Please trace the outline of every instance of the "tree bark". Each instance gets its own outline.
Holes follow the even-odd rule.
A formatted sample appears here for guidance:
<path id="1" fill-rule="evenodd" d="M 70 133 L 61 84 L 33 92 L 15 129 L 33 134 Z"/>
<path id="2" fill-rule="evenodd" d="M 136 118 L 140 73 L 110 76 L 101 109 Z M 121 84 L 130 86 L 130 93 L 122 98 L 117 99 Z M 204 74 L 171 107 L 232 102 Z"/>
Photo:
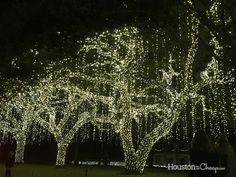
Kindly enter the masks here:
<path id="1" fill-rule="evenodd" d="M 143 173 L 146 162 L 146 158 L 139 157 L 135 150 L 133 143 L 132 130 L 132 120 L 130 115 L 131 105 L 131 100 L 126 98 L 130 98 L 128 91 L 124 91 L 123 98 L 124 113 L 124 117 L 123 120 L 124 120 L 122 129 L 121 130 L 120 135 L 124 152 L 125 162 L 125 173 L 130 174 L 141 174 Z"/>
<path id="2" fill-rule="evenodd" d="M 129 124 L 131 123 L 129 123 L 125 125 L 129 125 L 129 126 L 123 129 L 121 133 L 121 138 L 124 152 L 125 160 L 125 173 L 130 174 L 141 174 L 144 172 L 144 168 L 146 163 L 147 157 L 145 158 L 142 157 L 144 156 L 139 156 L 135 150 L 133 145 L 131 128 Z"/>
<path id="3" fill-rule="evenodd" d="M 67 150 L 68 144 L 66 143 L 58 143 L 57 146 L 58 146 L 57 155 L 56 162 L 56 166 L 61 166 L 65 165 L 66 152 Z"/>
<path id="4" fill-rule="evenodd" d="M 24 163 L 24 154 L 26 142 L 26 136 L 21 136 L 23 137 L 17 137 L 16 139 L 17 147 L 16 145 L 15 159 L 15 163 Z"/>
<path id="5" fill-rule="evenodd" d="M 126 154 L 125 161 L 125 173 L 129 174 L 133 174 L 133 175 L 137 174 L 141 174 L 145 171 L 144 170 L 146 163 L 147 158 L 143 158 L 139 157 L 136 153 L 134 154 Z"/>
<path id="6" fill-rule="evenodd" d="M 165 121 L 144 137 L 139 146 L 137 150 L 135 150 L 133 146 L 132 133 L 132 132 L 128 129 L 132 127 L 127 127 L 122 130 L 121 134 L 121 138 L 123 146 L 125 158 L 125 168 L 127 173 L 132 174 L 141 174 L 145 171 L 144 170 L 148 156 L 154 145 L 161 137 L 166 136 L 169 132 L 174 123 L 174 119 L 173 122 Z"/>

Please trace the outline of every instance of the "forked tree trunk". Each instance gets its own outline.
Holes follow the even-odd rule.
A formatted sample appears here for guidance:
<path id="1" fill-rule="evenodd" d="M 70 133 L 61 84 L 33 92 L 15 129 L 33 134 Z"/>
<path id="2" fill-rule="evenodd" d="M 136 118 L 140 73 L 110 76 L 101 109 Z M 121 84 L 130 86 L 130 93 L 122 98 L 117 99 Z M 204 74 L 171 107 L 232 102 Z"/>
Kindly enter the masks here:
<path id="1" fill-rule="evenodd" d="M 144 172 L 144 168 L 146 163 L 147 157 L 139 156 L 139 154 L 135 152 L 135 150 L 133 146 L 132 139 L 132 133 L 130 128 L 130 130 L 126 128 L 126 129 L 122 131 L 121 135 L 121 139 L 123 147 L 125 160 L 125 173 L 130 174 L 141 174 Z"/>
<path id="2" fill-rule="evenodd" d="M 58 143 L 57 146 L 58 149 L 57 150 L 56 166 L 61 166 L 65 165 L 66 152 L 69 144 L 65 143 Z"/>
<path id="3" fill-rule="evenodd" d="M 24 154 L 26 142 L 26 136 L 20 136 L 22 137 L 17 137 L 16 140 L 17 145 L 16 146 L 15 159 L 15 163 L 24 163 Z"/>
<path id="4" fill-rule="evenodd" d="M 139 146 L 137 150 L 135 150 L 133 144 L 131 128 L 125 127 L 120 134 L 123 146 L 125 158 L 125 168 L 127 173 L 134 174 L 140 174 L 144 172 L 144 170 L 148 156 L 152 149 L 154 145 L 161 137 L 166 136 L 169 132 L 172 126 L 174 121 L 172 122 L 164 122 L 157 127 L 151 132 L 144 137 Z"/>

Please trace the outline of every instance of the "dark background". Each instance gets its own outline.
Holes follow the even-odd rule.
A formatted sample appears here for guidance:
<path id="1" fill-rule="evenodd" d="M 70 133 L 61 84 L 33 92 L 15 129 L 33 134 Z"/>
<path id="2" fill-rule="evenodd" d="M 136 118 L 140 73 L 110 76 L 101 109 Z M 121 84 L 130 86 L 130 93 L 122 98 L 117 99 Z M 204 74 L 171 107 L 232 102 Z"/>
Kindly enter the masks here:
<path id="1" fill-rule="evenodd" d="M 0 72 L 11 77 L 27 74 L 32 70 L 32 58 L 28 57 L 24 57 L 20 64 L 21 68 L 17 70 L 11 67 L 10 65 L 13 58 L 25 55 L 25 52 L 36 45 L 41 49 L 48 51 L 46 55 L 48 59 L 41 59 L 46 63 L 51 61 L 49 60 L 58 60 L 73 53 L 73 43 L 75 40 L 79 40 L 92 33 L 115 28 L 124 25 L 135 25 L 140 27 L 151 28 L 158 25 L 164 26 L 171 29 L 175 21 L 171 18 L 176 18 L 175 11 L 177 8 L 176 1 L 174 0 L 157 1 L 153 0 L 138 0 L 134 1 L 118 0 L 53 0 L 49 1 L 43 0 L 14 0 L 10 1 L 6 0 L 2 0 L 0 4 L 0 62 Z"/>

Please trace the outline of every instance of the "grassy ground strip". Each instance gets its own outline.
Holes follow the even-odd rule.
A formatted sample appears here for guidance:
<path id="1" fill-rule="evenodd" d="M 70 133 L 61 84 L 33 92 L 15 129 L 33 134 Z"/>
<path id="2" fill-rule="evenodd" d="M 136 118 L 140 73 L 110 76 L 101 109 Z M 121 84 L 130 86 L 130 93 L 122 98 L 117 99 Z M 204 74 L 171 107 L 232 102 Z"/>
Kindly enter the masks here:
<path id="1" fill-rule="evenodd" d="M 187 177 L 187 173 L 186 172 L 174 171 L 169 171 L 162 169 L 149 169 L 147 168 L 144 173 L 145 174 L 139 175 L 125 175 L 123 174 L 124 170 L 122 167 L 112 167 L 90 166 L 66 166 L 62 168 L 58 168 L 52 165 L 45 165 L 25 164 L 21 164 L 19 165 L 15 165 L 12 170 L 12 177 L 135 177 L 137 176 L 142 177 Z M 3 164 L 0 164 L 0 177 L 4 177 L 5 170 Z M 86 170 L 87 172 L 87 176 L 86 175 Z"/>

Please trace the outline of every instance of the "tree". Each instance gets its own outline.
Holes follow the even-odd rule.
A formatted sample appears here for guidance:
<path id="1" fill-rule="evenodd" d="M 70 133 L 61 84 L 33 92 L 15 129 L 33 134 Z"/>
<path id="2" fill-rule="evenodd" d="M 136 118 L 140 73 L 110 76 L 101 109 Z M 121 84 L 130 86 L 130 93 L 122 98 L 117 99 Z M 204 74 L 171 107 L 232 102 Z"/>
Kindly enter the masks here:
<path id="1" fill-rule="evenodd" d="M 175 63 L 174 57 L 176 57 L 175 47 L 173 47 L 166 53 L 170 55 L 167 63 L 156 60 L 150 60 L 150 52 L 147 47 L 148 41 L 144 41 L 138 30 L 134 27 L 111 31 L 107 31 L 90 38 L 86 38 L 84 45 L 79 52 L 79 58 L 82 58 L 72 75 L 71 77 L 79 78 L 85 81 L 90 87 L 90 91 L 101 95 L 114 97 L 115 103 L 106 116 L 96 120 L 97 122 L 106 123 L 112 123 L 119 134 L 123 145 L 125 160 L 125 170 L 142 173 L 149 153 L 156 142 L 169 133 L 172 127 L 181 117 L 181 113 L 190 100 L 193 109 L 197 104 L 201 104 L 203 112 L 209 111 L 205 106 L 205 97 L 202 90 L 209 85 L 225 84 L 233 80 L 224 77 L 225 74 L 219 69 L 217 60 L 213 58 L 204 71 L 200 75 L 201 80 L 197 82 L 193 80 L 193 64 L 198 47 L 198 20 L 192 18 L 191 22 L 192 28 L 190 36 L 191 45 L 186 55 L 182 54 L 181 57 L 187 57 L 182 59 L 186 62 L 178 72 L 174 70 L 173 66 Z M 151 114 L 155 114 L 154 119 L 156 123 L 153 126 L 152 130 L 146 133 L 137 147 L 135 147 L 135 139 L 133 139 L 133 121 L 141 122 L 144 117 L 148 117 Z M 159 42 L 158 34 L 160 38 L 160 33 L 156 33 L 155 40 Z M 156 52 L 161 49 L 158 48 L 154 51 Z M 159 56 L 155 52 L 154 57 Z M 153 46 L 158 46 L 155 42 Z"/>
<path id="2" fill-rule="evenodd" d="M 7 78 L 0 75 L 1 81 L 1 89 L 0 87 L 1 92 L 0 113 L 0 129 L 3 133 L 3 135 L 6 133 L 11 133 L 15 139 L 17 144 L 15 158 L 16 163 L 24 163 L 24 153 L 26 142 L 27 136 L 29 132 L 29 128 L 32 122 L 34 115 L 34 110 L 29 107 L 29 90 L 28 83 L 22 81 L 17 78 L 11 79 L 13 78 Z"/>
<path id="3" fill-rule="evenodd" d="M 234 1 L 226 0 L 210 0 L 206 1 L 188 0 L 183 1 L 184 7 L 198 19 L 201 24 L 215 39 L 219 44 L 220 47 L 222 47 L 222 52 L 223 57 L 218 58 L 218 60 L 222 61 L 225 65 L 234 69 L 236 68 L 234 64 L 236 60 L 235 56 L 236 56 L 235 50 L 236 44 L 236 40 L 235 36 L 236 32 L 236 16 L 235 9 L 236 5 Z M 213 47 L 210 49 L 215 53 L 215 48 Z"/>
<path id="4" fill-rule="evenodd" d="M 15 156 L 15 162 L 18 163 L 23 163 L 24 161 L 24 153 L 26 142 L 27 137 L 29 130 L 31 124 L 36 111 L 30 106 L 29 101 L 29 96 L 27 91 L 25 90 L 24 92 L 14 93 L 15 92 L 11 93 L 11 92 L 7 93 L 7 99 L 6 97 L 1 99 L 1 104 L 0 111 L 1 115 L 0 124 L 0 130 L 7 133 L 11 133 L 15 139 L 17 144 Z"/>
<path id="5" fill-rule="evenodd" d="M 231 78 L 235 78 L 235 67 L 236 55 L 235 51 L 236 43 L 235 37 L 236 31 L 236 27 L 235 23 L 236 17 L 235 9 L 236 5 L 234 1 L 223 0 L 219 0 L 211 1 L 213 0 L 203 1 L 190 0 L 186 0 L 181 2 L 185 9 L 187 9 L 194 17 L 198 19 L 201 25 L 201 33 L 199 34 L 201 42 L 204 46 L 205 50 L 218 61 L 220 61 L 220 67 L 225 71 L 231 68 Z M 218 87 L 213 86 L 214 88 L 212 91 L 211 105 L 212 109 L 215 109 L 214 114 L 214 118 L 220 120 L 214 122 L 220 122 L 217 126 L 215 123 L 213 130 L 211 130 L 212 134 L 218 133 L 221 126 L 220 124 L 228 124 L 231 128 L 235 129 L 235 119 L 236 115 L 235 110 L 236 106 L 235 99 L 235 82 L 231 82 L 227 87 L 223 86 L 216 88 Z M 222 121 L 222 117 L 228 117 L 226 120 Z M 226 134 L 229 133 L 226 131 L 222 131 Z M 230 112 L 225 109 L 231 109 Z M 218 102 L 215 101 L 218 100 Z"/>
<path id="6" fill-rule="evenodd" d="M 35 110 L 37 110 L 37 114 L 34 118 L 34 121 L 47 130 L 53 135 L 57 143 L 57 154 L 56 165 L 64 165 L 65 163 L 66 151 L 69 144 L 73 138 L 75 134 L 81 126 L 89 122 L 91 118 L 96 116 L 96 107 L 94 99 L 101 100 L 105 99 L 101 96 L 97 96 L 76 87 L 68 79 L 68 77 L 60 77 L 54 73 L 56 75 L 50 74 L 45 78 L 40 80 L 37 85 L 31 87 L 30 93 L 31 99 L 29 107 L 34 107 Z"/>

